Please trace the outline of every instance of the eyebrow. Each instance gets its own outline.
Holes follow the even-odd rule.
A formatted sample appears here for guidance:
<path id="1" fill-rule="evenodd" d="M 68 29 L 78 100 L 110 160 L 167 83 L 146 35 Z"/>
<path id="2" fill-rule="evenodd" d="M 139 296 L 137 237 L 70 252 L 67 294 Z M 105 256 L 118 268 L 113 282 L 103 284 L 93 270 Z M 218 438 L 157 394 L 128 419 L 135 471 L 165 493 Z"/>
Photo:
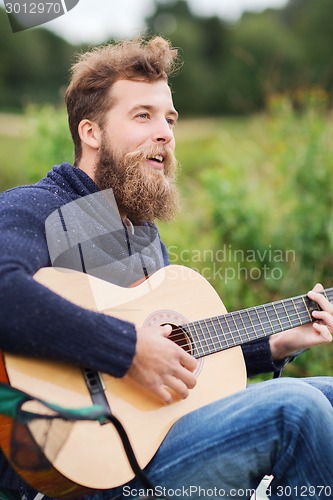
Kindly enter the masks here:
<path id="1" fill-rule="evenodd" d="M 129 114 L 141 110 L 153 111 L 157 108 L 155 106 L 143 104 L 137 104 L 139 105 L 135 105 L 129 112 Z M 170 115 L 171 115 L 175 117 L 175 119 L 177 119 L 179 115 L 177 111 L 174 109 L 172 108 L 165 114 Z"/>

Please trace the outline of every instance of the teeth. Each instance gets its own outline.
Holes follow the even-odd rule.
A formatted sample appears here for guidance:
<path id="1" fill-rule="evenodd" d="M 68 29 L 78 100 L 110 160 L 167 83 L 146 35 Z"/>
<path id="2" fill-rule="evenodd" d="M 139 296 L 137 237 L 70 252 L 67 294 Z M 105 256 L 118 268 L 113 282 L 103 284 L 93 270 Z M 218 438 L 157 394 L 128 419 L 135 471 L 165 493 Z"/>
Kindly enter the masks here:
<path id="1" fill-rule="evenodd" d="M 163 162 L 163 157 L 161 155 L 157 155 L 150 158 L 154 160 L 155 160 L 159 162 Z"/>

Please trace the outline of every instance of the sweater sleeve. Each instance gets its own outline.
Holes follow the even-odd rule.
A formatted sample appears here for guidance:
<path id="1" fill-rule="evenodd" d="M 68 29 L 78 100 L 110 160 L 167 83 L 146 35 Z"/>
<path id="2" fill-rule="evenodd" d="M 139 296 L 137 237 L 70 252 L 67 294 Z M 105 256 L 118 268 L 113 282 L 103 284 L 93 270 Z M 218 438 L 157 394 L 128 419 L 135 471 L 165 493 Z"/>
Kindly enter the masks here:
<path id="1" fill-rule="evenodd" d="M 265 337 L 265 338 L 257 340 L 251 343 L 243 344 L 242 348 L 246 366 L 248 377 L 252 377 L 264 373 L 272 372 L 277 373 L 281 371 L 289 359 L 283 360 L 279 363 L 275 363 L 272 357 L 271 351 L 269 343 L 269 338 Z"/>
<path id="2" fill-rule="evenodd" d="M 0 349 L 7 352 L 67 362 L 104 372 L 117 377 L 123 376 L 131 364 L 135 352 L 136 332 L 133 324 L 99 313 L 93 312 L 77 306 L 55 294 L 34 280 L 33 275 L 41 268 L 50 264 L 44 229 L 45 212 L 51 213 L 55 208 L 54 196 L 47 192 L 41 196 L 34 196 L 34 188 L 11 190 L 0 198 Z"/>

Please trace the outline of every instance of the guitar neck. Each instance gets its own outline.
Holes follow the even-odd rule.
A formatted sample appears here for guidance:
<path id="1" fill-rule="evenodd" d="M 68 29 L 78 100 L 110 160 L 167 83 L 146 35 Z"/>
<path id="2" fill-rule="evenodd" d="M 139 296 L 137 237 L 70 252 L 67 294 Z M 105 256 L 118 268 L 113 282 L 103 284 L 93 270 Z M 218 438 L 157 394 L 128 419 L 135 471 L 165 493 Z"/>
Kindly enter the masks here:
<path id="1" fill-rule="evenodd" d="M 305 295 L 301 295 L 296 297 L 277 301 L 270 303 L 229 313 L 223 315 L 196 321 L 180 326 L 190 339 L 192 353 L 194 357 L 198 358 L 223 350 L 256 340 L 292 328 L 311 322 L 313 310 L 321 310 L 317 303 L 311 300 Z M 333 300 L 333 288 L 329 288 L 321 292 L 331 303 Z"/>

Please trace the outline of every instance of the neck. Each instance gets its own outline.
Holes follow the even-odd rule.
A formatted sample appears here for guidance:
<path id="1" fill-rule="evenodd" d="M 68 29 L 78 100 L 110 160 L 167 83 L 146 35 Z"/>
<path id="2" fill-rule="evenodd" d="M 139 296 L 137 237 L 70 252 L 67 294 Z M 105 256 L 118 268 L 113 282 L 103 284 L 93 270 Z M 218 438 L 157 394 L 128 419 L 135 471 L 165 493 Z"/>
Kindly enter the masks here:
<path id="1" fill-rule="evenodd" d="M 84 153 L 83 153 L 78 163 L 77 162 L 77 167 L 81 169 L 83 171 L 95 182 L 95 172 L 97 163 L 96 154 L 86 152 Z"/>

